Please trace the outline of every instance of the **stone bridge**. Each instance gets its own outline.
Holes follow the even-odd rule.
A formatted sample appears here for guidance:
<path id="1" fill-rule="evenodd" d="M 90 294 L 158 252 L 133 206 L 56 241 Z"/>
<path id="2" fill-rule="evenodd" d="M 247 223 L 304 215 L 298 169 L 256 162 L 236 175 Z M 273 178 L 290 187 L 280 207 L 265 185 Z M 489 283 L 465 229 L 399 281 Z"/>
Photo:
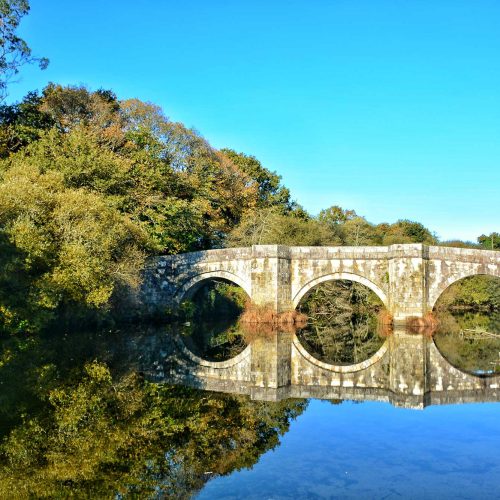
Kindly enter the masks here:
<path id="1" fill-rule="evenodd" d="M 482 274 L 500 277 L 500 252 L 415 244 L 398 244 L 385 247 L 291 247 L 279 245 L 257 245 L 246 248 L 218 249 L 157 258 L 149 263 L 146 270 L 142 294 L 144 304 L 151 309 L 164 310 L 169 307 L 176 307 L 183 299 L 188 298 L 208 279 L 224 279 L 240 286 L 255 304 L 270 307 L 278 313 L 294 309 L 313 287 L 323 282 L 338 279 L 350 280 L 365 285 L 376 293 L 396 321 L 403 321 L 410 317 L 420 317 L 431 311 L 442 292 L 456 281 L 469 276 Z"/>
<path id="2" fill-rule="evenodd" d="M 320 361 L 307 352 L 293 333 L 281 332 L 256 338 L 240 354 L 226 361 L 215 362 L 202 359 L 193 353 L 185 346 L 181 337 L 173 339 L 171 335 L 153 336 L 141 344 L 142 370 L 151 381 L 186 385 L 207 390 L 236 394 L 249 395 L 252 399 L 273 401 L 289 398 L 313 398 L 333 400 L 368 400 L 389 402 L 397 406 L 419 408 L 431 405 L 474 402 L 500 402 L 500 375 L 480 376 L 464 372 L 453 366 L 442 356 L 432 339 L 423 335 L 407 333 L 400 325 L 387 339 L 377 353 L 365 361 L 352 365 L 334 365 Z"/>

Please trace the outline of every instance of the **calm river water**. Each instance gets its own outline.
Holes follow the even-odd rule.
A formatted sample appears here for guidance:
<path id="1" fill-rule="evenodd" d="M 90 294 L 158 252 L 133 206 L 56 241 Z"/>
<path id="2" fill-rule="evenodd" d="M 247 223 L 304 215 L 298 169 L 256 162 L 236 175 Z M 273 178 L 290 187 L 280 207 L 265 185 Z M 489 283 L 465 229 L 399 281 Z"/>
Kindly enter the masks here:
<path id="1" fill-rule="evenodd" d="M 275 401 L 258 400 L 236 391 L 216 392 L 157 381 L 165 372 L 156 359 L 168 360 L 174 355 L 174 343 L 164 340 L 176 337 L 196 357 L 215 363 L 233 359 L 268 332 L 243 331 L 236 323 L 189 324 L 151 329 L 134 328 L 126 331 L 52 333 L 35 338 L 6 339 L 1 346 L 0 369 L 0 498 L 59 498 L 71 496 L 79 498 L 268 498 L 500 498 L 500 392 L 488 392 L 489 402 L 429 405 L 422 409 L 405 408 L 355 393 L 356 401 L 340 398 L 325 400 L 278 396 Z M 426 342 L 433 342 L 451 370 L 489 380 L 500 374 L 499 317 L 471 314 L 444 317 L 438 330 Z M 312 325 L 292 333 L 308 354 L 320 362 L 344 366 L 360 363 L 379 353 L 392 334 L 378 331 L 371 317 L 357 317 L 342 325 Z M 468 392 L 465 400 L 480 401 L 482 392 Z"/>

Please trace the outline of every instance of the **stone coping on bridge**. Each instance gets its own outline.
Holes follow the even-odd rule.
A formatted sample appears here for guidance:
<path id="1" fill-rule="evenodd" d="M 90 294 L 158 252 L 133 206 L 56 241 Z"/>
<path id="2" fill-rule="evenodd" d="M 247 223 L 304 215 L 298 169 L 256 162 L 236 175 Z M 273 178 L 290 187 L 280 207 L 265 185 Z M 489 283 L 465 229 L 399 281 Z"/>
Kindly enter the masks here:
<path id="1" fill-rule="evenodd" d="M 482 262 L 490 262 L 493 264 L 500 262 L 500 252 L 493 250 L 478 249 L 462 248 L 442 246 L 424 246 L 427 251 L 426 258 L 433 260 L 452 260 L 456 259 L 462 262 L 477 262 L 480 255 Z"/>
<path id="2" fill-rule="evenodd" d="M 220 261 L 237 259 L 242 260 L 263 257 L 271 258 L 298 259 L 306 258 L 311 259 L 360 258 L 371 259 L 407 257 L 422 257 L 428 259 L 446 260 L 452 257 L 459 257 L 466 260 L 477 261 L 478 256 L 496 263 L 500 258 L 500 252 L 492 250 L 474 249 L 443 246 L 427 245 L 419 243 L 411 244 L 395 244 L 387 246 L 287 246 L 278 244 L 272 245 L 255 245 L 248 247 L 244 247 L 213 249 L 179 254 L 158 256 L 152 259 L 155 261 L 162 260 L 165 266 L 167 262 L 176 260 L 195 261 Z"/>

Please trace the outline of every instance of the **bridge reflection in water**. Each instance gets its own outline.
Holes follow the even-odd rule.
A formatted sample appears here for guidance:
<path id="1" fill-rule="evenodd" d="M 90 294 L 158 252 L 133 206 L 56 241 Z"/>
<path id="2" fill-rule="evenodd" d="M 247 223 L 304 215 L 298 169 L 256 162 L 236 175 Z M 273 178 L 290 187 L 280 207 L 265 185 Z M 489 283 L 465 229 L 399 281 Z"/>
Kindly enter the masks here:
<path id="1" fill-rule="evenodd" d="M 496 374 L 489 376 L 467 373 L 450 364 L 440 352 L 431 337 L 424 332 L 410 333 L 403 327 L 396 327 L 376 353 L 368 359 L 353 365 L 334 365 L 318 360 L 303 347 L 295 333 L 282 331 L 256 335 L 243 351 L 227 361 L 207 361 L 193 353 L 180 335 L 154 335 L 142 339 L 147 342 L 141 346 L 141 369 L 151 381 L 186 385 L 212 391 L 247 395 L 256 400 L 278 401 L 287 398 L 313 398 L 331 400 L 377 401 L 389 402 L 396 406 L 420 409 L 430 405 L 500 401 L 500 375 Z"/>

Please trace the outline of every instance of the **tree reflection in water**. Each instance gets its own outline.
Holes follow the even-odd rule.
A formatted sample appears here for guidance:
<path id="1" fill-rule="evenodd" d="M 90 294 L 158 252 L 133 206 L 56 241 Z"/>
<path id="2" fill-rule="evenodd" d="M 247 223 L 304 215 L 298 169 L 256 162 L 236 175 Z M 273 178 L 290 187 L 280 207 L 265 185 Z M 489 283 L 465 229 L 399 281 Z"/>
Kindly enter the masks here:
<path id="1" fill-rule="evenodd" d="M 490 313 L 480 312 L 453 312 L 440 310 L 437 315 L 439 323 L 438 329 L 434 336 L 434 341 L 441 354 L 453 365 L 461 370 L 478 375 L 491 375 L 500 373 L 500 310 L 496 310 Z"/>
<path id="2" fill-rule="evenodd" d="M 187 348 L 192 352 L 203 359 L 210 361 L 224 361 L 232 358 L 241 353 L 247 346 L 246 336 L 242 327 L 235 319 L 231 319 L 215 321 L 209 321 L 205 320 L 196 320 L 182 326 L 181 329 L 183 340 Z"/>
<path id="3" fill-rule="evenodd" d="M 31 338 L 13 338 L 4 340 L 0 347 L 0 498 L 108 497 L 162 497 L 189 498 L 212 477 L 252 466 L 264 452 L 279 445 L 280 436 L 287 432 L 291 421 L 305 410 L 306 401 L 288 400 L 277 403 L 253 401 L 244 396 L 218 394 L 185 387 L 156 384 L 145 381 L 133 364 L 139 355 L 129 345 L 144 346 L 136 340 L 141 332 L 72 332 L 68 335 L 57 333 Z M 383 307 L 379 300 L 364 287 L 348 282 L 337 282 L 317 287 L 301 307 L 310 317 L 310 325 L 297 333 L 304 347 L 317 359 L 336 364 L 354 364 L 370 358 L 382 345 L 386 338 L 378 333 L 377 314 Z M 495 311 L 487 313 L 440 313 L 440 329 L 435 335 L 436 346 L 459 369 L 481 374 L 500 373 L 500 315 Z M 251 336 L 266 335 L 265 331 L 244 331 L 232 321 L 210 326 L 193 322 L 163 331 L 163 335 L 183 333 L 187 343 L 203 358 L 217 361 L 233 357 L 245 348 Z"/>
<path id="4" fill-rule="evenodd" d="M 298 331 L 297 335 L 303 346 L 311 355 L 320 360 L 332 364 L 343 364 L 348 365 L 358 363 L 368 359 L 376 353 L 386 340 L 378 325 L 378 313 L 383 310 L 383 304 L 373 292 L 363 285 L 345 280 L 338 280 L 318 285 L 301 304 L 301 310 L 307 314 L 309 318 L 308 326 Z"/>
<path id="5" fill-rule="evenodd" d="M 179 327 L 187 348 L 202 358 L 209 361 L 224 361 L 232 358 L 243 351 L 248 346 L 238 321 L 248 298 L 245 293 L 239 286 L 219 280 L 207 280 L 204 285 L 200 287 L 191 300 L 184 301 L 183 307 L 185 311 L 189 311 L 186 317 L 187 321 Z"/>
<path id="6" fill-rule="evenodd" d="M 63 338 L 55 336 L 30 342 L 8 341 L 2 347 L 0 378 L 2 389 L 0 464 L 0 498 L 53 497 L 69 496 L 98 498 L 123 497 L 163 497 L 188 498 L 203 486 L 209 478 L 254 465 L 262 453 L 279 445 L 279 436 L 287 431 L 290 421 L 302 413 L 307 403 L 293 400 L 278 403 L 256 402 L 242 396 L 223 395 L 186 388 L 148 383 L 126 363 L 122 364 L 114 343 L 120 343 L 126 333 L 120 335 L 76 334 Z"/>
<path id="7" fill-rule="evenodd" d="M 435 344 L 443 356 L 453 365 L 462 370 L 473 374 L 486 376 L 500 373 L 500 279 L 491 276 L 477 275 L 460 280 L 448 287 L 438 300 L 435 306 L 434 311 L 438 320 L 438 328 L 434 336 Z"/>

